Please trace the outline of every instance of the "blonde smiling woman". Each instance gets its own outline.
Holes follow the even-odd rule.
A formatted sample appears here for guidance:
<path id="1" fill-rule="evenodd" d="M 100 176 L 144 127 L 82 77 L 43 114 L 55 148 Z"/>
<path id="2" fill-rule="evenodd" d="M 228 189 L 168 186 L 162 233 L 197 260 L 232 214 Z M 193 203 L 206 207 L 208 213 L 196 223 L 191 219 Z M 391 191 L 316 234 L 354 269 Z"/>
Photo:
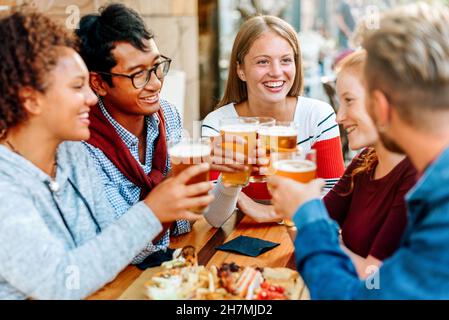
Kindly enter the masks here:
<path id="1" fill-rule="evenodd" d="M 329 189 L 336 183 L 343 173 L 344 169 L 339 129 L 335 119 L 335 113 L 330 105 L 321 101 L 301 96 L 303 88 L 303 77 L 301 51 L 299 42 L 295 29 L 285 21 L 273 16 L 258 16 L 250 19 L 242 25 L 234 43 L 230 61 L 229 73 L 224 96 L 218 105 L 218 109 L 210 114 L 203 120 L 202 135 L 210 137 L 218 135 L 219 131 L 219 120 L 223 118 L 240 116 L 249 117 L 271 117 L 277 120 L 294 122 L 298 129 L 297 143 L 303 150 L 307 151 L 313 148 L 317 150 L 318 176 L 325 179 Z M 280 219 L 274 214 L 272 206 L 257 203 L 253 200 L 269 200 L 270 196 L 265 183 L 251 183 L 238 197 L 238 206 L 246 214 L 260 222 L 276 221 Z"/>

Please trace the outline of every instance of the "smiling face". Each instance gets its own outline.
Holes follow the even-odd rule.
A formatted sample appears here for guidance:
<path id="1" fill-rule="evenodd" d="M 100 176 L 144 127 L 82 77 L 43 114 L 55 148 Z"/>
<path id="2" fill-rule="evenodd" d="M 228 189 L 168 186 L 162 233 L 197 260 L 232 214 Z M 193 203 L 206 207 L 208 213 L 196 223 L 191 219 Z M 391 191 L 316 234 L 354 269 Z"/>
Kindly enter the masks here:
<path id="1" fill-rule="evenodd" d="M 136 89 L 133 85 L 131 79 L 124 77 L 112 76 L 113 87 L 111 87 L 105 82 L 103 82 L 104 92 L 99 92 L 113 117 L 117 119 L 124 115 L 141 115 L 145 116 L 150 115 L 158 111 L 160 107 L 159 99 L 163 81 L 158 79 L 152 72 L 150 80 L 144 88 Z M 116 66 L 111 69 L 111 73 L 130 75 L 149 69 L 162 60 L 160 53 L 153 39 L 143 41 L 148 49 L 143 51 L 136 48 L 129 43 L 125 42 L 117 42 L 115 48 L 112 53 L 117 63 Z"/>
<path id="2" fill-rule="evenodd" d="M 90 137 L 89 126 L 89 113 L 90 107 L 96 104 L 98 99 L 89 86 L 89 73 L 81 57 L 73 49 L 67 48 L 61 48 L 61 55 L 54 69 L 48 75 L 48 81 L 49 85 L 44 94 L 39 94 L 38 101 L 41 111 L 35 119 L 50 132 L 52 137 L 62 141 L 68 140 L 73 141 L 86 140 Z"/>
<path id="3" fill-rule="evenodd" d="M 367 111 L 365 105 L 365 89 L 359 76 L 357 76 L 349 69 L 341 71 L 338 75 L 336 89 L 340 103 L 337 115 L 337 122 L 343 126 L 346 131 L 348 136 L 349 146 L 352 150 L 358 150 L 365 147 L 374 146 L 378 140 L 378 136 L 376 128 Z"/>
<path id="4" fill-rule="evenodd" d="M 293 85 L 296 73 L 296 68 L 294 51 L 287 40 L 273 32 L 269 31 L 264 33 L 254 42 L 244 60 L 243 64 L 237 66 L 237 71 L 239 78 L 247 84 L 248 98 L 265 103 L 278 103 L 285 100 Z"/>

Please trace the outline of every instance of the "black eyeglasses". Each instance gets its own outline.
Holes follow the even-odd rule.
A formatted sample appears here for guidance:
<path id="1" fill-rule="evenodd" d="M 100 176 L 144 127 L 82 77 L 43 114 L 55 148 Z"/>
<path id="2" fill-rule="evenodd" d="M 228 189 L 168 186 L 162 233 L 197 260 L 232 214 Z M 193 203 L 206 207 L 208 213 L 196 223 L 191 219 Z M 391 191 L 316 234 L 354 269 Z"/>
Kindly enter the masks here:
<path id="1" fill-rule="evenodd" d="M 116 76 L 125 77 L 131 79 L 133 86 L 137 89 L 141 89 L 147 85 L 151 78 L 151 74 L 154 73 L 159 80 L 161 80 L 168 74 L 172 60 L 164 55 L 160 56 L 165 60 L 155 64 L 152 68 L 139 71 L 130 75 L 95 71 L 96 73 L 108 75 L 112 76 Z"/>

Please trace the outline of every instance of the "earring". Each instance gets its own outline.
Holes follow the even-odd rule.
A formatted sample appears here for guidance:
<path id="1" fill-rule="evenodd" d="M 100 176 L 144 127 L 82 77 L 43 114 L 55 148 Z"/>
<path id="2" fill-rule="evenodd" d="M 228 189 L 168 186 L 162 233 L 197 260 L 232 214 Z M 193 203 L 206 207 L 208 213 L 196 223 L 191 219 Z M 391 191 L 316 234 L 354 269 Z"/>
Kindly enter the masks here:
<path id="1" fill-rule="evenodd" d="M 5 137 L 7 132 L 7 128 L 4 128 L 4 129 L 0 131 L 0 140 L 4 138 Z"/>

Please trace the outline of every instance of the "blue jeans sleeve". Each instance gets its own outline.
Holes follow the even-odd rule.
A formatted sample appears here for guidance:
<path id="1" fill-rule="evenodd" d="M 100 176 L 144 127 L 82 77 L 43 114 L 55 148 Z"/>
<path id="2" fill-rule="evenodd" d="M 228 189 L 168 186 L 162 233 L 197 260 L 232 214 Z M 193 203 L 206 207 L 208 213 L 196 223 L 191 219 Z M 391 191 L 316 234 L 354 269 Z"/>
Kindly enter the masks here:
<path id="1" fill-rule="evenodd" d="M 448 299 L 449 285 L 449 270 L 447 266 L 449 262 L 449 232 L 448 205 L 430 210 L 419 224 L 419 228 L 415 227 L 404 238 L 401 246 L 392 257 L 384 261 L 380 269 L 372 268 L 373 273 L 365 281 L 359 280 L 358 276 L 350 258 L 340 249 L 337 224 L 328 217 L 325 207 L 319 200 L 313 200 L 303 205 L 293 217 L 298 230 L 297 236 L 295 240 L 295 251 L 297 267 L 309 290 L 312 299 L 444 299 Z"/>
<path id="2" fill-rule="evenodd" d="M 352 299 L 356 298 L 364 284 L 359 278 L 353 265 L 350 259 L 342 250 L 339 243 L 338 228 L 337 224 L 329 218 L 324 204 L 319 200 L 313 200 L 300 207 L 294 217 L 294 221 L 298 229 L 298 231 L 295 241 L 295 251 L 297 268 L 304 280 L 309 290 L 312 299 Z"/>

